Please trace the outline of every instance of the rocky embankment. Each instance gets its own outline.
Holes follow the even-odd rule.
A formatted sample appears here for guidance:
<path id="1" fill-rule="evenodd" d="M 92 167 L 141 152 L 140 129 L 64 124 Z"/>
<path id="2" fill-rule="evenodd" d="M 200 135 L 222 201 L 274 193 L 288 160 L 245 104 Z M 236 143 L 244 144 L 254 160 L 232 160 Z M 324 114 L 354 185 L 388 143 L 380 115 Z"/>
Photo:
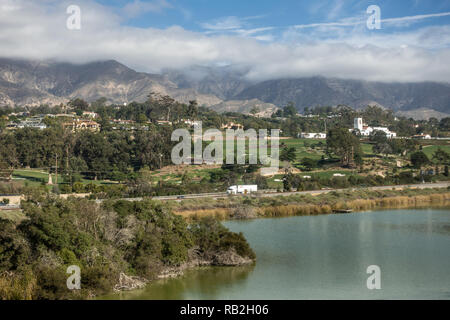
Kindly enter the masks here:
<path id="1" fill-rule="evenodd" d="M 148 282 L 148 280 L 140 277 L 133 276 L 129 276 L 124 273 L 121 273 L 119 277 L 119 281 L 118 282 L 114 287 L 114 291 L 127 291 L 139 289 L 143 288 Z"/>
<path id="2" fill-rule="evenodd" d="M 230 267 L 247 265 L 255 262 L 255 260 L 247 257 L 243 257 L 237 253 L 232 247 L 226 251 L 214 252 L 201 252 L 198 248 L 194 248 L 189 251 L 187 262 L 177 267 L 167 267 L 158 275 L 157 279 L 164 279 L 177 277 L 183 275 L 186 270 L 203 266 L 228 266 Z M 129 276 L 121 272 L 118 283 L 114 286 L 114 291 L 127 291 L 141 289 L 147 285 L 150 281 L 150 280 L 141 277 Z"/>
<path id="3" fill-rule="evenodd" d="M 158 276 L 159 279 L 170 278 L 179 276 L 183 274 L 185 270 L 203 266 L 239 266 L 251 264 L 255 262 L 255 260 L 240 255 L 232 248 L 226 251 L 214 252 L 200 252 L 197 247 L 189 251 L 189 256 L 188 261 L 180 266 L 167 268 Z"/>

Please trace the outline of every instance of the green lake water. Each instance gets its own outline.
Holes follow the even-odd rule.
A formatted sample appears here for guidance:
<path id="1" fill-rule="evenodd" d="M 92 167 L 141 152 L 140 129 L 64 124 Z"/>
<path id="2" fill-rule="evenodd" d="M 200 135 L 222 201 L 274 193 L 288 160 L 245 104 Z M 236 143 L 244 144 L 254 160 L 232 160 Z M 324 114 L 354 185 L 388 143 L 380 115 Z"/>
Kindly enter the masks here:
<path id="1" fill-rule="evenodd" d="M 221 267 L 203 268 L 189 271 L 182 277 L 154 282 L 142 290 L 111 295 L 106 299 L 291 299 L 450 299 L 450 209 L 426 209 L 422 210 L 395 210 L 338 215 L 234 221 L 223 223 L 234 232 L 243 232 L 258 257 L 255 265 L 243 267 Z M 372 265 L 380 266 L 381 273 L 381 290 L 371 290 L 367 289 L 367 268 Z"/>

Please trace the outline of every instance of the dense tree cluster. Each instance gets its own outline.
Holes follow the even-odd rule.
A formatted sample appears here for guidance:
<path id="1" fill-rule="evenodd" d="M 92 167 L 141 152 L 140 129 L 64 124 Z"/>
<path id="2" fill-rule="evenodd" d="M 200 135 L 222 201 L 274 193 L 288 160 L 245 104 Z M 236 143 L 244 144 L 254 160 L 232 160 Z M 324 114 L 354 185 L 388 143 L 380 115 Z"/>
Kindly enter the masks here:
<path id="1" fill-rule="evenodd" d="M 289 103 L 270 118 L 262 118 L 236 113 L 219 114 L 192 101 L 187 104 L 180 103 L 169 97 L 151 93 L 145 102 L 119 106 L 107 104 L 107 99 L 102 98 L 89 104 L 81 99 L 73 99 L 70 103 L 52 108 L 44 105 L 33 109 L 19 108 L 7 108 L 0 111 L 0 178 L 9 179 L 14 168 L 28 167 L 56 171 L 56 166 L 65 185 L 60 187 L 62 192 L 93 192 L 104 196 L 181 194 L 219 190 L 226 186 L 241 181 L 258 184 L 262 188 L 267 187 L 267 181 L 251 171 L 252 167 L 225 167 L 205 178 L 199 183 L 184 178 L 180 186 L 161 181 L 155 186 L 140 177 L 141 170 L 155 170 L 171 164 L 171 151 L 174 143 L 169 140 L 173 130 L 180 127 L 189 128 L 182 119 L 201 120 L 204 128 L 220 128 L 223 124 L 231 122 L 242 124 L 245 129 L 282 129 L 282 136 L 298 137 L 301 132 L 327 132 L 326 153 L 330 159 L 315 160 L 309 158 L 297 159 L 297 149 L 281 144 L 280 160 L 301 166 L 301 170 L 312 170 L 339 159 L 342 166 L 351 167 L 362 164 L 362 152 L 359 140 L 348 131 L 355 117 L 363 117 L 368 124 L 374 126 L 384 125 L 397 132 L 400 137 L 424 132 L 441 134 L 441 130 L 450 131 L 449 119 L 422 121 L 395 117 L 391 111 L 375 107 L 368 107 L 358 112 L 345 105 L 334 107 L 321 106 L 305 109 L 304 113 L 312 117 L 299 115 L 293 103 Z M 27 128 L 10 131 L 2 129 L 1 123 L 5 123 L 5 116 L 13 112 L 26 112 L 30 115 L 74 111 L 79 114 L 87 110 L 97 112 L 100 116 L 101 132 L 73 132 L 63 128 L 62 121 L 50 117 L 43 120 L 50 128 L 43 130 Z M 374 152 L 385 156 L 394 155 L 406 156 L 419 151 L 420 143 L 413 139 L 387 139 L 384 134 L 377 132 L 368 139 Z M 127 188 L 103 187 L 78 183 L 83 179 L 107 179 L 122 182 Z M 114 119 L 131 120 L 136 122 L 135 129 L 114 130 L 110 121 Z M 440 152 L 432 160 L 442 165 L 449 165 L 444 153 Z M 168 121 L 173 125 L 157 125 L 160 120 Z M 9 121 L 20 121 L 16 116 L 11 116 Z"/>
<path id="2" fill-rule="evenodd" d="M 140 131 L 135 133 L 124 131 L 91 132 L 87 131 L 75 133 L 57 127 L 43 130 L 38 130 L 30 128 L 26 128 L 6 133 L 0 135 L 0 161 L 10 167 L 50 168 L 56 166 L 58 161 L 59 172 L 66 174 L 79 173 L 92 178 L 113 178 L 120 173 L 127 174 L 145 167 L 153 169 L 159 168 L 170 163 L 170 153 L 173 144 L 170 140 L 171 131 L 167 128 L 161 128 L 157 130 Z"/>
<path id="3" fill-rule="evenodd" d="M 328 131 L 327 136 L 327 153 L 330 155 L 335 155 L 340 158 L 342 166 L 352 166 L 356 163 L 362 163 L 362 152 L 359 139 L 354 135 L 347 129 L 343 128 L 333 128 Z"/>
<path id="4" fill-rule="evenodd" d="M 408 153 L 416 151 L 420 148 L 418 140 L 408 139 L 388 139 L 384 133 L 380 131 L 376 131 L 370 136 L 369 140 L 373 145 L 373 149 L 374 153 L 384 155 L 399 155 L 403 156 Z"/>
<path id="5" fill-rule="evenodd" d="M 108 202 L 101 206 L 86 200 L 66 200 L 41 198 L 22 204 L 27 218 L 18 225 L 10 221 L 0 219 L 0 299 L 59 299 L 82 298 L 111 291 L 122 273 L 153 279 L 165 268 L 179 266 L 189 259 L 189 251 L 194 250 L 199 254 L 206 257 L 232 249 L 241 256 L 254 259 L 254 254 L 242 234 L 236 234 L 229 231 L 214 219 L 195 220 L 189 225 L 182 217 L 174 215 L 165 207 L 150 201 L 136 202 Z M 81 270 L 81 290 L 69 291 L 66 286 L 67 275 L 66 270 L 69 265 L 78 265 Z"/>
<path id="6" fill-rule="evenodd" d="M 449 175 L 447 165 L 442 175 L 438 172 L 433 175 L 427 174 L 415 174 L 411 171 L 404 171 L 397 173 L 391 173 L 384 177 L 377 175 L 370 175 L 366 176 L 352 175 L 341 177 L 329 177 L 329 178 L 314 174 L 309 175 L 311 178 L 305 179 L 302 175 L 289 172 L 283 176 L 283 187 L 285 191 L 298 191 L 319 190 L 323 188 L 342 189 L 353 187 L 361 187 L 363 188 L 377 186 L 385 186 L 411 184 L 422 183 L 423 181 L 428 182 L 447 181 Z"/>

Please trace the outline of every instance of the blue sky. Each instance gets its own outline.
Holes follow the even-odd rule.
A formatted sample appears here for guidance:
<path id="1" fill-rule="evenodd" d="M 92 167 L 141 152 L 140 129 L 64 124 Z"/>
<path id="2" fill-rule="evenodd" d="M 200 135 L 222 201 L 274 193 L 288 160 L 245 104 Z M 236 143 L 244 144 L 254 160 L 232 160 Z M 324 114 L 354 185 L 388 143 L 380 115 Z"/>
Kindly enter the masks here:
<path id="1" fill-rule="evenodd" d="M 393 82 L 441 81 L 450 82 L 450 0 L 319 0 L 313 1 L 289 0 L 273 1 L 265 0 L 251 1 L 223 0 L 0 0 L 0 56 L 41 60 L 49 59 L 77 63 L 114 59 L 139 71 L 158 73 L 169 68 L 188 70 L 191 66 L 232 66 L 246 71 L 248 79 L 259 80 L 320 75 L 328 77 Z M 370 30 L 365 23 L 370 16 L 365 12 L 370 5 L 378 5 L 381 11 L 381 29 Z M 67 10 L 73 4 L 80 8 L 81 28 L 74 30 L 67 27 L 67 20 L 71 17 Z"/>
<path id="2" fill-rule="evenodd" d="M 378 5 L 381 10 L 382 19 L 400 18 L 443 13 L 450 13 L 450 0 L 444 0 L 381 0 L 376 1 L 372 0 L 355 1 L 349 0 L 330 0 L 310 1 L 288 0 L 275 1 L 271 0 L 240 0 L 215 1 L 207 0 L 189 0 L 185 1 L 175 0 L 102 0 L 98 3 L 113 7 L 125 17 L 123 24 L 142 28 L 166 28 L 177 25 L 191 31 L 211 33 L 235 33 L 239 30 L 244 30 L 256 31 L 250 35 L 256 36 L 263 34 L 273 36 L 273 40 L 279 40 L 284 32 L 293 26 L 337 22 L 345 19 L 354 18 L 367 19 L 366 9 L 370 5 Z M 450 24 L 450 15 L 445 16 L 422 18 L 404 26 L 392 25 L 384 25 L 377 33 L 391 33 L 401 31 L 408 31 L 428 26 Z M 126 17 L 126 8 L 137 7 L 135 14 Z M 329 37 L 334 37 L 330 32 Z"/>

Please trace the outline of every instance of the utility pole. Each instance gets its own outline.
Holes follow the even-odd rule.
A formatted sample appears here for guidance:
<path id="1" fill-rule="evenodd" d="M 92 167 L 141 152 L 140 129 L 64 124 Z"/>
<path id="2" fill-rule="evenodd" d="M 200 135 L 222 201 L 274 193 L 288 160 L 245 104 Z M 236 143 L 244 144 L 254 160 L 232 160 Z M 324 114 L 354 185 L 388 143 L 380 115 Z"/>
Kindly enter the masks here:
<path id="1" fill-rule="evenodd" d="M 55 174 L 55 184 L 58 185 L 58 156 L 56 153 L 56 159 Z"/>
<path id="2" fill-rule="evenodd" d="M 72 184 L 72 176 L 70 171 L 69 173 L 69 147 L 70 146 L 66 145 L 66 155 L 65 172 L 66 179 L 67 177 L 69 182 L 70 181 L 71 186 Z"/>
<path id="3" fill-rule="evenodd" d="M 70 146 L 66 145 L 66 170 L 67 174 L 69 170 L 69 147 Z"/>
<path id="4" fill-rule="evenodd" d="M 352 146 L 351 151 L 351 155 L 349 160 L 348 158 L 348 163 L 350 168 L 354 168 L 355 167 L 354 158 L 354 146 Z"/>

